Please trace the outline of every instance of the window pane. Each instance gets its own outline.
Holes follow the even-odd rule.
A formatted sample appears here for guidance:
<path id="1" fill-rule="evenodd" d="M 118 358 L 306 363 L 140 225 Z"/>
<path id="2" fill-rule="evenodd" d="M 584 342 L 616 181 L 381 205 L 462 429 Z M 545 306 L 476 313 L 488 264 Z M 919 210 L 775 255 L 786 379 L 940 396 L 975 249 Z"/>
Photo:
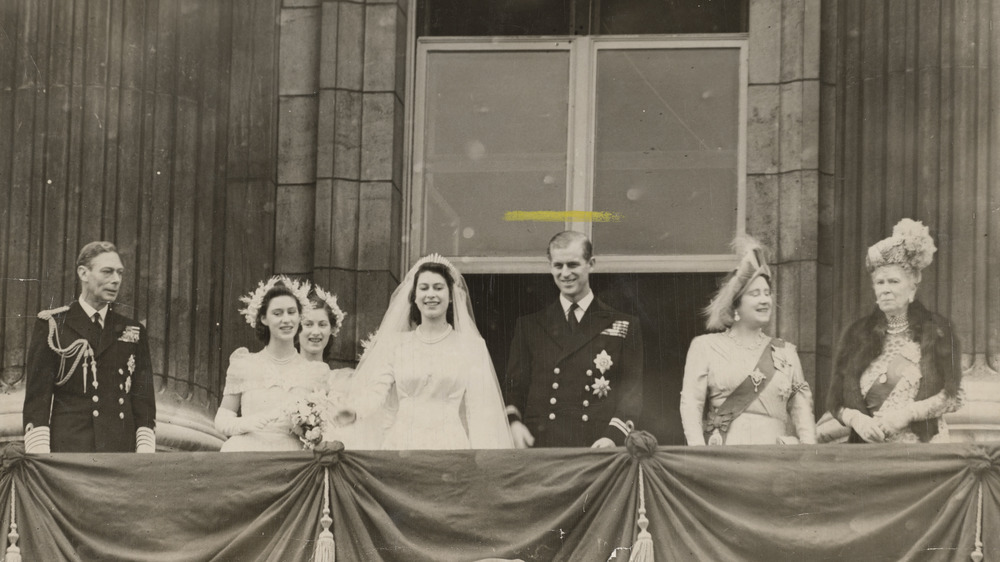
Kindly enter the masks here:
<path id="1" fill-rule="evenodd" d="M 739 110 L 739 50 L 722 49 L 600 50 L 597 56 L 595 158 L 593 210 L 621 214 L 621 221 L 593 224 L 594 241 L 602 253 L 625 255 L 726 254 L 736 228 L 738 184 L 737 161 Z"/>
<path id="2" fill-rule="evenodd" d="M 503 221 L 505 211 L 564 210 L 566 199 L 569 55 L 566 51 L 506 51 L 428 52 L 423 138 L 424 161 L 415 164 L 424 188 L 424 251 L 464 256 L 537 256 L 549 236 L 563 229 L 563 223 L 528 223 Z"/>
<path id="3" fill-rule="evenodd" d="M 599 18 L 590 34 L 595 35 L 636 34 L 715 33 L 748 32 L 748 0 L 719 0 L 694 2 L 690 0 L 595 0 L 598 9 L 591 12 L 595 19 Z"/>

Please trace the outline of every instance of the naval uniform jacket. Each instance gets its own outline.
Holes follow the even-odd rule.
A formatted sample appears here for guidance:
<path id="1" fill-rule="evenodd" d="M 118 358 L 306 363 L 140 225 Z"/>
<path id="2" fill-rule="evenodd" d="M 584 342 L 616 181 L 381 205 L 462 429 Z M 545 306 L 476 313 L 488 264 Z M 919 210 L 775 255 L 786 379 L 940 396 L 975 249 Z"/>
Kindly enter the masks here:
<path id="1" fill-rule="evenodd" d="M 643 347 L 640 327 L 636 318 L 616 311 L 595 298 L 584 314 L 575 333 L 571 333 L 559 301 L 538 312 L 519 318 L 515 328 L 506 374 L 505 397 L 509 413 L 520 418 L 535 438 L 534 447 L 588 447 L 601 437 L 608 437 L 621 446 L 642 407 Z"/>
<path id="2" fill-rule="evenodd" d="M 154 428 L 156 411 L 147 333 L 140 324 L 109 309 L 102 329 L 88 317 L 78 302 L 74 301 L 68 309 L 53 315 L 59 336 L 58 344 L 65 348 L 80 338 L 88 340 L 97 362 L 96 387 L 93 374 L 89 372 L 85 382 L 82 360 L 65 384 L 57 386 L 62 358 L 49 347 L 49 322 L 40 318 L 35 325 L 26 364 L 26 384 L 23 418 L 26 431 L 34 427 L 50 426 L 51 452 L 134 452 L 136 448 L 136 429 L 140 427 Z M 72 367 L 74 356 L 65 359 L 65 369 Z"/>

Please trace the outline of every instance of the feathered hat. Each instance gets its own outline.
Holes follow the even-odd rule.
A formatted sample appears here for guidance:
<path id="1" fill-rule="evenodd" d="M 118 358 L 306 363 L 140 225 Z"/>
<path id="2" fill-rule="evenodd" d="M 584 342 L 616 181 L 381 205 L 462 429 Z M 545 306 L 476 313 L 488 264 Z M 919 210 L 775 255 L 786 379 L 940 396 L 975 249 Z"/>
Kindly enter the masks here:
<path id="1" fill-rule="evenodd" d="M 771 273 L 766 261 L 766 248 L 754 238 L 745 234 L 740 234 L 733 240 L 732 245 L 735 254 L 741 256 L 740 262 L 734 272 L 728 276 L 704 312 L 707 317 L 706 328 L 711 331 L 723 331 L 734 323 L 734 303 L 741 297 L 752 282 L 759 277 L 764 276 L 770 281 Z"/>
<path id="2" fill-rule="evenodd" d="M 904 218 L 895 225 L 891 236 L 876 243 L 869 248 L 866 258 L 866 265 L 870 274 L 878 268 L 887 265 L 898 265 L 917 273 L 932 263 L 933 255 L 936 251 L 936 247 L 927 227 L 922 222 Z"/>

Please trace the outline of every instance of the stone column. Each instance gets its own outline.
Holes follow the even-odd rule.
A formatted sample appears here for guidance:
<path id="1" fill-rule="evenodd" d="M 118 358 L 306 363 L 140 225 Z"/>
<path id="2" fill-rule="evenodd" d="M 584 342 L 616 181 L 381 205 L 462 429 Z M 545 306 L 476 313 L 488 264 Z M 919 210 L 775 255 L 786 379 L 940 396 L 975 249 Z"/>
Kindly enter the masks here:
<path id="1" fill-rule="evenodd" d="M 398 285 L 402 226 L 403 111 L 407 22 L 406 0 L 364 3 L 330 0 L 321 4 L 318 140 L 316 147 L 316 170 L 314 279 L 337 294 L 342 307 L 349 314 L 334 349 L 336 359 L 347 362 L 356 359 L 358 340 L 377 328 L 392 290 Z"/>
<path id="2" fill-rule="evenodd" d="M 750 0 L 747 185 L 747 231 L 773 250 L 772 269 L 775 276 L 776 306 L 774 333 L 797 346 L 807 380 L 815 387 L 817 362 L 817 300 L 819 167 L 818 162 L 819 125 L 819 45 L 821 5 L 819 0 Z"/>

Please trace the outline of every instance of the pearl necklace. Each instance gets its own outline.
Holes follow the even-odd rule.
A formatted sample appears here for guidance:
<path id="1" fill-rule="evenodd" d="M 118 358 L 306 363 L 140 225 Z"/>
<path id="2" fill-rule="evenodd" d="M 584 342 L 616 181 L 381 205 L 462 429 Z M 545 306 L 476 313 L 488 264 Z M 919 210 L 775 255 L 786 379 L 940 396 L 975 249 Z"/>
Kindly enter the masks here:
<path id="1" fill-rule="evenodd" d="M 758 330 L 756 340 L 749 344 L 740 343 L 731 329 L 727 329 L 725 333 L 733 342 L 737 347 L 748 350 L 753 351 L 757 350 L 762 345 L 766 339 L 766 337 L 761 330 Z"/>
<path id="2" fill-rule="evenodd" d="M 905 332 L 909 327 L 909 322 L 906 313 L 898 315 L 887 315 L 887 333 L 895 335 Z"/>
<path id="3" fill-rule="evenodd" d="M 280 358 L 274 355 L 271 351 L 267 350 L 266 354 L 271 362 L 276 365 L 287 365 L 294 359 L 299 355 L 295 353 L 283 358 Z"/>
<path id="4" fill-rule="evenodd" d="M 421 331 L 421 326 L 417 326 L 415 330 L 421 342 L 429 344 L 434 344 L 439 342 L 446 338 L 450 334 L 453 329 L 449 323 L 441 335 L 431 336 L 426 335 L 422 329 Z"/>

